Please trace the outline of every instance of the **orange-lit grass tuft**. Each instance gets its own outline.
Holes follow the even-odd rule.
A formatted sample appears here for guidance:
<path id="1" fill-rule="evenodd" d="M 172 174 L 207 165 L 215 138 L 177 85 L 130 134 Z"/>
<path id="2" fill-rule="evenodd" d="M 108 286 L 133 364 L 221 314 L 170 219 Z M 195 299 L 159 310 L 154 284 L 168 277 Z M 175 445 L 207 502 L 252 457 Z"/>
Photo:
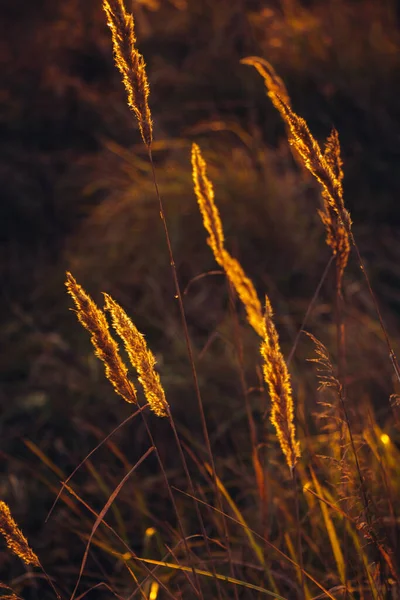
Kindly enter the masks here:
<path id="1" fill-rule="evenodd" d="M 336 213 L 349 234 L 352 224 L 350 215 L 344 205 L 343 197 L 342 176 L 340 157 L 337 153 L 338 147 L 338 138 L 337 133 L 332 137 L 330 143 L 328 137 L 328 150 L 325 154 L 316 140 L 312 135 L 305 120 L 292 110 L 289 97 L 281 80 L 276 74 L 272 66 L 266 61 L 257 57 L 251 57 L 241 60 L 245 64 L 249 64 L 255 67 L 262 76 L 270 98 L 282 117 L 289 130 L 289 141 L 301 158 L 303 163 L 321 185 L 325 195 L 325 199 Z M 265 69 L 268 64 L 268 71 Z"/>
<path id="2" fill-rule="evenodd" d="M 148 348 L 144 337 L 138 330 L 121 306 L 109 295 L 105 293 L 105 308 L 110 313 L 113 326 L 116 331 L 123 341 L 131 363 L 138 373 L 140 383 L 142 384 L 147 402 L 154 413 L 161 417 L 167 416 L 168 412 L 168 404 L 166 400 L 164 391 L 160 381 L 160 377 L 154 368 L 156 361 L 154 356 Z"/>
<path id="3" fill-rule="evenodd" d="M 112 384 L 116 393 L 123 397 L 128 403 L 136 403 L 136 391 L 134 385 L 128 378 L 128 370 L 119 353 L 118 345 L 110 334 L 108 324 L 105 315 L 96 305 L 90 297 L 76 281 L 71 273 L 67 273 L 66 287 L 74 301 L 78 318 L 81 323 L 91 334 L 91 341 L 95 350 L 95 354 L 104 364 L 106 377 Z"/>
<path id="4" fill-rule="evenodd" d="M 26 564 L 40 567 L 40 563 L 38 557 L 30 547 L 27 540 L 12 517 L 9 507 L 4 501 L 0 501 L 0 533 L 5 539 L 8 548 Z"/>
<path id="5" fill-rule="evenodd" d="M 290 469 L 294 468 L 300 455 L 300 445 L 296 438 L 296 431 L 294 421 L 294 406 L 289 372 L 280 348 L 278 333 L 274 324 L 272 307 L 266 296 L 265 305 L 265 336 L 261 346 L 261 354 L 264 360 L 263 365 L 263 374 L 269 390 L 271 401 L 271 421 L 274 425 L 281 448 Z"/>
<path id="6" fill-rule="evenodd" d="M 207 165 L 197 144 L 192 145 L 192 172 L 195 192 L 205 227 L 209 234 L 208 243 L 212 250 L 217 263 L 223 268 L 227 276 L 237 293 L 245 308 L 249 323 L 260 337 L 264 338 L 265 330 L 261 304 L 252 281 L 246 276 L 239 262 L 228 253 L 224 246 L 224 236 L 222 224 L 219 212 L 214 200 L 214 193 L 213 186 L 207 175 Z"/>
<path id="7" fill-rule="evenodd" d="M 268 386 L 272 403 L 271 420 L 277 432 L 277 436 L 289 467 L 293 469 L 300 454 L 299 444 L 296 440 L 296 435 L 294 421 L 294 407 L 289 373 L 280 348 L 279 339 L 272 317 L 272 307 L 266 296 L 266 309 L 264 317 L 259 298 L 252 282 L 245 274 L 239 262 L 228 253 L 224 246 L 224 239 L 223 228 L 218 209 L 215 204 L 213 185 L 207 176 L 206 163 L 202 156 L 198 145 L 192 144 L 192 161 L 194 188 L 202 216 L 204 225 L 209 234 L 208 242 L 218 263 L 224 270 L 229 280 L 236 291 L 246 310 L 249 323 L 262 339 L 261 351 L 264 361 L 264 378 Z"/>
<path id="8" fill-rule="evenodd" d="M 129 106 L 137 118 L 139 128 L 144 142 L 149 149 L 152 142 L 152 120 L 148 100 L 150 91 L 146 71 L 146 67 L 143 56 L 137 51 L 133 16 L 126 12 L 123 0 L 104 0 L 103 5 L 112 35 L 113 47 L 116 65 L 120 72 L 127 94 Z"/>

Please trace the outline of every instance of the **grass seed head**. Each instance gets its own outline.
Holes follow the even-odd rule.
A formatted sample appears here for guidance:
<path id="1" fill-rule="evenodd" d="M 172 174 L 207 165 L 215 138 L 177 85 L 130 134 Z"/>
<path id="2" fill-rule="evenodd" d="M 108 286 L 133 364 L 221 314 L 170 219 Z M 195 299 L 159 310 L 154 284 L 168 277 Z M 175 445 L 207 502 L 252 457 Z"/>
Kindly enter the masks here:
<path id="1" fill-rule="evenodd" d="M 138 373 L 139 380 L 143 387 L 146 399 L 151 409 L 157 415 L 161 417 L 167 416 L 168 412 L 168 406 L 158 373 L 154 369 L 156 361 L 154 356 L 148 348 L 144 337 L 138 330 L 129 317 L 118 303 L 109 295 L 105 293 L 105 308 L 110 313 L 113 326 L 116 331 L 123 341 L 131 363 Z"/>
<path id="2" fill-rule="evenodd" d="M 26 564 L 39 567 L 40 563 L 38 557 L 30 547 L 27 540 L 12 517 L 9 507 L 4 501 L 0 501 L 0 533 L 5 539 L 8 548 Z M 9 596 L 13 597 L 17 598 L 17 596 Z"/>
<path id="3" fill-rule="evenodd" d="M 150 90 L 148 82 L 144 57 L 137 51 L 133 16 L 126 12 L 123 0 L 103 0 L 103 7 L 106 13 L 108 24 L 111 30 L 115 62 L 122 76 L 123 83 L 127 92 L 128 104 L 137 119 L 142 138 L 146 146 L 150 148 L 153 139 L 151 113 L 148 102 Z"/>
<path id="4" fill-rule="evenodd" d="M 245 274 L 239 262 L 228 253 L 224 246 L 225 241 L 223 228 L 218 208 L 215 203 L 213 186 L 207 175 L 207 165 L 197 144 L 192 145 L 192 169 L 194 188 L 205 228 L 209 234 L 208 243 L 212 250 L 217 263 L 222 267 L 244 306 L 246 311 L 248 320 L 250 324 L 260 337 L 264 337 L 264 321 L 262 313 L 262 307 L 253 283 Z"/>
<path id="5" fill-rule="evenodd" d="M 128 370 L 120 356 L 118 346 L 109 331 L 108 324 L 105 315 L 97 306 L 90 297 L 76 281 L 71 273 L 67 273 L 66 287 L 75 304 L 78 318 L 81 323 L 91 334 L 91 341 L 94 348 L 96 356 L 104 363 L 106 376 L 113 386 L 115 391 L 129 403 L 136 403 L 136 391 L 134 385 L 128 378 Z"/>
<path id="6" fill-rule="evenodd" d="M 271 421 L 274 425 L 281 448 L 290 469 L 294 468 L 300 455 L 300 447 L 296 437 L 296 431 L 294 421 L 294 405 L 289 373 L 280 348 L 279 337 L 273 321 L 273 314 L 271 304 L 266 296 L 265 307 L 265 336 L 261 346 L 261 354 L 263 358 L 263 374 L 268 387 L 271 400 Z"/>

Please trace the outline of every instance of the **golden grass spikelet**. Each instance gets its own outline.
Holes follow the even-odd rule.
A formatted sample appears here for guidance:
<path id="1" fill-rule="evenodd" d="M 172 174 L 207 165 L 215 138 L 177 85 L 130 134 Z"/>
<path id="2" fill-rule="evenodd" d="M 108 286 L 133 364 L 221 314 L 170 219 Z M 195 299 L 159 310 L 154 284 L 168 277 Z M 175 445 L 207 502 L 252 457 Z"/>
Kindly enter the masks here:
<path id="1" fill-rule="evenodd" d="M 192 168 L 194 187 L 195 192 L 203 219 L 204 225 L 210 236 L 207 241 L 211 248 L 218 263 L 222 261 L 222 254 L 225 242 L 223 229 L 219 211 L 214 200 L 214 191 L 213 186 L 207 175 L 207 165 L 201 153 L 200 147 L 195 142 L 192 146 Z"/>
<path id="2" fill-rule="evenodd" d="M 281 81 L 267 62 L 254 57 L 242 60 L 243 63 L 253 65 L 262 75 L 270 97 L 274 105 L 280 113 L 290 132 L 289 141 L 301 157 L 303 163 L 322 186 L 326 199 L 341 221 L 349 234 L 351 230 L 351 219 L 343 201 L 342 177 L 341 164 L 334 158 L 338 141 L 337 133 L 333 136 L 328 146 L 328 152 L 324 153 L 311 133 L 305 120 L 292 110 L 289 97 L 284 86 L 282 88 L 279 82 Z M 270 72 L 267 77 L 259 64 L 260 63 L 269 65 Z"/>
<path id="3" fill-rule="evenodd" d="M 300 455 L 300 446 L 296 438 L 296 431 L 294 423 L 294 405 L 289 373 L 280 348 L 279 337 L 273 321 L 273 311 L 268 298 L 266 296 L 265 305 L 265 336 L 261 346 L 261 354 L 263 358 L 263 374 L 269 390 L 271 401 L 271 421 L 275 428 L 277 436 L 288 465 L 290 469 L 294 468 Z"/>
<path id="4" fill-rule="evenodd" d="M 104 294 L 105 298 L 105 307 L 109 312 L 111 316 L 113 326 L 116 331 L 123 341 L 130 360 L 133 367 L 137 370 L 139 380 L 143 387 L 146 399 L 151 409 L 158 416 L 163 417 L 168 415 L 168 406 L 158 373 L 154 369 L 156 361 L 154 356 L 147 346 L 145 339 L 119 304 L 108 294 Z"/>
<path id="5" fill-rule="evenodd" d="M 262 314 L 262 306 L 256 291 L 252 282 L 245 274 L 239 262 L 234 258 L 225 250 L 223 249 L 221 265 L 224 269 L 230 282 L 231 282 L 246 310 L 248 321 L 259 336 L 263 337 L 265 334 L 264 320 Z"/>
<path id="6" fill-rule="evenodd" d="M 128 370 L 120 356 L 118 346 L 116 342 L 110 334 L 108 324 L 105 315 L 97 306 L 90 297 L 76 281 L 71 273 L 67 273 L 66 288 L 74 301 L 78 318 L 81 323 L 91 334 L 91 341 L 94 348 L 96 356 L 104 363 L 106 376 L 113 386 L 115 391 L 129 403 L 136 403 L 136 391 L 134 385 L 128 378 Z"/>
<path id="7" fill-rule="evenodd" d="M 324 188 L 322 192 L 323 206 L 323 210 L 318 211 L 327 233 L 326 242 L 331 248 L 336 259 L 337 283 L 337 290 L 340 295 L 344 271 L 348 262 L 351 247 L 349 237 L 349 233 L 338 216 L 337 212 L 333 209 L 328 194 Z M 339 138 L 337 130 L 333 129 L 326 142 L 324 156 L 336 179 L 341 183 L 343 179 L 342 161 L 341 156 Z"/>
<path id="8" fill-rule="evenodd" d="M 224 247 L 225 242 L 222 223 L 218 209 L 215 203 L 213 186 L 207 175 L 207 165 L 197 144 L 192 145 L 192 168 L 194 188 L 204 225 L 209 234 L 208 242 L 214 254 L 216 261 L 224 270 L 227 276 L 237 293 L 246 310 L 248 320 L 250 324 L 260 337 L 264 338 L 265 330 L 261 304 L 256 291 L 252 282 L 245 274 L 239 262 L 228 253 Z"/>
<path id="9" fill-rule="evenodd" d="M 277 74 L 271 64 L 266 60 L 262 58 L 253 56 L 241 60 L 242 65 L 243 64 L 254 66 L 261 76 L 263 77 L 265 85 L 267 89 L 267 93 L 276 107 L 279 108 L 275 103 L 275 98 L 278 97 L 282 99 L 290 108 L 291 104 L 291 101 L 285 85 L 282 79 Z"/>
<path id="10" fill-rule="evenodd" d="M 39 567 L 40 563 L 38 557 L 30 547 L 27 540 L 12 517 L 9 507 L 4 501 L 0 501 L 0 533 L 5 539 L 8 548 L 26 564 Z"/>
<path id="11" fill-rule="evenodd" d="M 3 590 L 7 590 L 7 592 L 12 592 L 10 593 L 0 595 L 0 600 L 21 600 L 21 597 L 14 593 L 12 589 L 8 586 L 0 582 L 0 593 L 2 589 Z"/>
<path id="12" fill-rule="evenodd" d="M 126 12 L 123 0 L 103 0 L 103 7 L 106 13 L 108 24 L 111 30 L 115 62 L 122 76 L 128 99 L 128 105 L 136 116 L 144 143 L 150 148 L 153 138 L 151 113 L 148 102 L 150 90 L 147 77 L 144 57 L 137 51 L 133 16 Z"/>

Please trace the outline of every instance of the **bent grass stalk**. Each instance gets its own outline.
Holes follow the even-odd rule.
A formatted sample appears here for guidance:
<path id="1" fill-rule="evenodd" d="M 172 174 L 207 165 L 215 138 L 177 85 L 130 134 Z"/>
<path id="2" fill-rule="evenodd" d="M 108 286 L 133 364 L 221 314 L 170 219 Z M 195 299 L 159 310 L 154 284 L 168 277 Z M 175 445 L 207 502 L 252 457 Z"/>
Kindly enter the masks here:
<path id="1" fill-rule="evenodd" d="M 279 88 L 269 76 L 265 76 L 262 70 L 262 65 L 268 64 L 271 71 L 275 73 L 271 65 L 258 57 L 247 57 L 240 62 L 253 66 L 263 75 L 268 94 L 289 130 L 289 141 L 300 157 L 304 166 L 308 169 L 321 186 L 324 199 L 337 216 L 355 250 L 358 261 L 366 282 L 369 293 L 372 299 L 388 351 L 391 362 L 397 378 L 400 383 L 400 369 L 388 331 L 386 327 L 362 257 L 355 239 L 352 229 L 352 223 L 350 215 L 344 204 L 341 167 L 335 155 L 338 138 L 336 133 L 332 138 L 324 152 L 311 133 L 305 120 L 294 112 L 286 101 L 287 97 Z"/>
<path id="2" fill-rule="evenodd" d="M 215 203 L 213 186 L 207 175 L 207 165 L 197 144 L 192 145 L 192 169 L 194 188 L 204 225 L 209 234 L 208 243 L 218 264 L 223 268 L 229 280 L 236 291 L 245 308 L 249 322 L 262 339 L 261 352 L 264 360 L 263 367 L 264 377 L 269 389 L 272 407 L 271 414 L 271 420 L 276 430 L 278 439 L 289 467 L 293 469 L 300 454 L 300 448 L 296 437 L 294 421 L 294 408 L 289 373 L 280 348 L 279 339 L 272 317 L 272 307 L 267 296 L 265 302 L 265 313 L 263 314 L 260 301 L 252 281 L 246 276 L 239 262 L 228 253 L 224 246 L 224 239 L 223 228 L 218 209 Z"/>

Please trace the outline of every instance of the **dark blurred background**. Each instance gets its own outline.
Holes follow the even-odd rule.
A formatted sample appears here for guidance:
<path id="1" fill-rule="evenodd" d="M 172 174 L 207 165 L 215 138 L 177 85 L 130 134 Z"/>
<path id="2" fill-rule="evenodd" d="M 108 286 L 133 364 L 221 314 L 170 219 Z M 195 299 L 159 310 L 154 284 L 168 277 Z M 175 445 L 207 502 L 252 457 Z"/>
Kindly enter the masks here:
<path id="1" fill-rule="evenodd" d="M 319 204 L 318 188 L 292 157 L 281 120 L 266 96 L 262 80 L 252 68 L 239 64 L 244 55 L 267 57 L 285 81 L 296 111 L 305 117 L 317 139 L 324 141 L 334 124 L 340 133 L 345 171 L 345 199 L 386 320 L 395 341 L 398 336 L 400 301 L 399 195 L 400 191 L 400 49 L 399 6 L 395 0 L 126 0 L 135 17 L 139 49 L 146 59 L 151 89 L 150 101 L 155 127 L 154 155 L 185 302 L 214 444 L 238 444 L 246 435 L 243 404 L 232 341 L 232 319 L 226 282 L 218 273 L 195 279 L 217 269 L 206 240 L 191 184 L 190 147 L 193 140 L 200 144 L 208 162 L 229 245 L 262 294 L 270 294 L 284 349 L 287 353 L 329 257 L 317 211 Z M 43 522 L 63 474 L 52 471 L 51 460 L 66 476 L 95 444 L 131 411 L 112 391 L 76 317 L 64 289 L 65 270 L 69 270 L 100 304 L 102 290 L 110 293 L 126 308 L 156 354 L 164 385 L 182 432 L 200 429 L 161 223 L 146 156 L 113 61 L 110 38 L 100 0 L 14 0 L 2 6 L 0 121 L 1 184 L 0 257 L 1 294 L 0 327 L 0 497 L 6 498 L 50 572 L 65 581 L 66 589 L 74 577 L 83 546 L 73 547 L 80 519 L 64 504 L 45 527 Z M 349 381 L 355 403 L 371 400 L 383 422 L 394 382 L 385 349 L 357 264 L 353 258 L 346 274 L 345 290 L 348 324 Z M 331 317 L 333 281 L 328 277 L 308 326 L 328 345 L 335 335 Z M 301 341 L 292 370 L 298 395 L 314 403 L 315 383 L 305 360 L 311 353 L 309 342 Z M 250 386 L 259 387 L 257 340 L 242 319 L 245 368 Z M 118 435 L 121 446 L 131 461 L 148 444 L 141 425 L 135 423 Z M 22 595 L 40 593 L 1 545 L 0 570 L 18 579 Z M 120 477 L 121 465 L 106 453 L 97 465 L 106 481 Z M 96 477 L 86 469 L 81 481 L 83 491 L 97 499 Z M 153 423 L 162 443 L 169 435 L 164 424 Z M 157 481 L 150 472 L 143 475 L 150 495 Z M 254 394 L 254 411 L 261 416 L 265 408 Z M 235 423 L 236 441 L 228 433 Z"/>

